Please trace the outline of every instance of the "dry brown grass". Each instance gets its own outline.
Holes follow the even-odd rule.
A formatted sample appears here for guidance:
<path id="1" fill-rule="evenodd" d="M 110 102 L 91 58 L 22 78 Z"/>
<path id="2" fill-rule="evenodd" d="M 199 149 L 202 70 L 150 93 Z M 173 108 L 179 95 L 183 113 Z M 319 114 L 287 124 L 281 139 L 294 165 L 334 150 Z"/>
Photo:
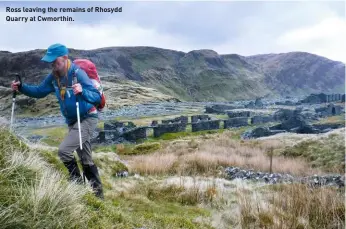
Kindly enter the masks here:
<path id="1" fill-rule="evenodd" d="M 277 188 L 271 190 L 260 198 L 253 195 L 242 192 L 238 192 L 239 198 L 238 198 L 240 222 L 241 228 L 278 228 L 282 229 L 295 228 L 345 228 L 345 219 L 344 192 L 331 188 L 326 187 L 322 188 L 312 189 L 304 185 L 296 184 L 298 185 L 287 185 L 273 186 Z"/>
<path id="2" fill-rule="evenodd" d="M 133 172 L 139 173 L 143 175 L 154 175 L 171 174 L 186 175 L 205 174 L 214 175 L 220 172 L 222 167 L 230 166 L 234 166 L 263 171 L 269 171 L 269 158 L 266 154 L 272 149 L 280 149 L 280 141 L 271 141 L 263 142 L 254 140 L 248 141 L 242 141 L 231 139 L 232 132 L 226 132 L 221 134 L 216 135 L 209 139 L 201 139 L 195 138 L 191 140 L 171 142 L 165 145 L 158 151 L 152 154 L 146 155 L 139 155 L 127 158 L 129 161 L 129 169 Z M 308 164 L 303 159 L 286 158 L 282 156 L 273 156 L 273 172 L 288 173 L 296 175 L 302 175 L 317 174 L 322 173 L 317 169 L 309 168 Z"/>

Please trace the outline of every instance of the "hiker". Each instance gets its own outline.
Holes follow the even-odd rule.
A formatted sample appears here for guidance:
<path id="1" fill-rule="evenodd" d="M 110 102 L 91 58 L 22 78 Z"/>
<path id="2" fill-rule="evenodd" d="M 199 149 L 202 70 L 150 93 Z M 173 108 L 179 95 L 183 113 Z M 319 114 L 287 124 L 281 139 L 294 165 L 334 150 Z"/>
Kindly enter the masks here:
<path id="1" fill-rule="evenodd" d="M 97 197 L 104 198 L 101 180 L 99 175 L 97 166 L 93 163 L 90 139 L 98 123 L 98 112 L 94 104 L 100 103 L 101 99 L 100 93 L 93 85 L 91 80 L 84 70 L 80 68 L 68 58 L 68 49 L 63 44 L 54 44 L 49 46 L 45 55 L 41 60 L 52 64 L 52 71 L 38 86 L 13 81 L 11 85 L 12 90 L 20 92 L 27 96 L 37 98 L 42 98 L 54 92 L 60 105 L 60 110 L 64 117 L 69 130 L 67 135 L 59 146 L 58 153 L 60 159 L 68 169 L 70 175 L 70 179 L 82 183 L 82 178 L 75 158 L 73 153 L 76 149 L 79 158 L 81 162 L 84 173 L 91 185 Z M 80 149 L 79 134 L 77 116 L 76 99 L 79 103 L 80 123 L 82 142 L 82 150 Z M 73 77 L 77 77 L 77 84 L 73 84 Z"/>

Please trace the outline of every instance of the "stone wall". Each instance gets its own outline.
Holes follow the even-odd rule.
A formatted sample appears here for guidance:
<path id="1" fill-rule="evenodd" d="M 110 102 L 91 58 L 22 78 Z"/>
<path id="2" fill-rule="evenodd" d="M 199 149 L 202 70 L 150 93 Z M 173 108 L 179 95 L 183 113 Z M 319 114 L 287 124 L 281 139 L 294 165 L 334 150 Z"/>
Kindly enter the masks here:
<path id="1" fill-rule="evenodd" d="M 229 128 L 236 127 L 248 126 L 248 117 L 238 117 L 236 118 L 232 118 L 224 121 L 224 127 L 225 129 Z"/>
<path id="2" fill-rule="evenodd" d="M 104 130 L 116 130 L 118 128 L 124 127 L 124 123 L 123 122 L 113 121 L 108 121 L 104 123 Z"/>
<path id="3" fill-rule="evenodd" d="M 200 121 L 204 121 L 211 120 L 211 118 L 207 115 L 193 115 L 195 116 L 191 116 L 191 123 L 195 123 Z"/>
<path id="4" fill-rule="evenodd" d="M 256 115 L 258 116 L 253 116 L 251 119 L 251 124 L 258 124 L 272 122 L 274 121 L 274 117 L 272 116 L 262 116 Z"/>
<path id="5" fill-rule="evenodd" d="M 228 105 L 219 104 L 215 104 L 217 105 L 207 106 L 205 107 L 206 113 L 223 114 L 225 114 L 227 110 L 231 110 L 236 108 L 236 107 Z"/>
<path id="6" fill-rule="evenodd" d="M 147 128 L 145 127 L 137 127 L 135 128 L 123 133 L 122 136 L 128 141 L 135 141 L 141 139 L 146 139 L 147 137 Z"/>
<path id="7" fill-rule="evenodd" d="M 312 94 L 308 96 L 300 102 L 304 103 L 308 103 L 313 104 L 322 103 L 337 102 L 342 100 L 342 94 L 327 94 L 322 93 L 318 94 Z"/>
<path id="8" fill-rule="evenodd" d="M 157 120 L 153 120 L 151 124 L 151 126 L 157 126 L 158 125 L 158 121 Z"/>
<path id="9" fill-rule="evenodd" d="M 316 108 L 315 110 L 317 114 L 318 112 L 319 116 L 325 117 L 339 115 L 342 113 L 342 108 L 341 106 L 337 106 L 333 104 L 329 104 L 328 106 L 324 107 Z"/>
<path id="10" fill-rule="evenodd" d="M 327 95 L 323 93 L 319 93 L 321 94 L 312 94 L 307 97 L 303 100 L 301 101 L 304 103 L 316 104 L 317 103 L 323 103 L 327 102 L 328 98 L 328 95 Z"/>
<path id="11" fill-rule="evenodd" d="M 206 130 L 213 130 L 220 129 L 220 124 L 221 120 L 213 120 L 209 121 L 205 121 L 197 122 L 191 124 L 192 126 L 192 132 L 194 132 Z"/>
<path id="12" fill-rule="evenodd" d="M 163 120 L 162 119 L 162 124 L 166 124 L 177 123 L 186 123 L 184 124 L 188 123 L 188 117 L 186 116 L 181 116 L 173 119 Z"/>
<path id="13" fill-rule="evenodd" d="M 186 131 L 186 128 L 187 124 L 183 123 L 174 123 L 170 124 L 159 124 L 158 126 L 154 127 L 153 126 L 154 132 L 154 137 L 159 137 L 164 134 L 167 133 L 171 133 L 182 132 Z"/>
<path id="14" fill-rule="evenodd" d="M 251 112 L 249 111 L 230 111 L 232 112 L 228 112 L 227 114 L 229 118 L 242 117 L 249 117 L 251 116 Z"/>

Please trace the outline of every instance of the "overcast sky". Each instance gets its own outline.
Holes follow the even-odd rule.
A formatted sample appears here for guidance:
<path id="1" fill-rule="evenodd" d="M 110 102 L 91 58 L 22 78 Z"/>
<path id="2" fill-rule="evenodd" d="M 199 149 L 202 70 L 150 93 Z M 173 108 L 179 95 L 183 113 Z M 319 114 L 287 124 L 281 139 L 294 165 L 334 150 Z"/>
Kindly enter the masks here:
<path id="1" fill-rule="evenodd" d="M 36 49 L 45 49 L 53 43 L 62 43 L 71 48 L 80 49 L 92 49 L 111 46 L 151 46 L 176 50 L 187 52 L 198 49 L 211 49 L 221 54 L 228 54 L 235 53 L 246 56 L 259 54 L 289 52 L 294 51 L 304 51 L 327 57 L 331 59 L 346 62 L 346 35 L 345 6 L 344 1 L 308 1 L 298 2 L 260 1 L 247 2 L 241 1 L 223 2 L 122 2 L 1 2 L 1 17 L 0 28 L 2 32 L 0 39 L 0 49 L 15 52 Z M 93 6 L 108 7 L 122 7 L 122 13 L 59 13 L 51 14 L 33 13 L 8 13 L 4 8 L 9 7 L 76 7 L 85 8 Z M 20 17 L 35 16 L 55 16 L 68 15 L 74 18 L 75 22 L 6 22 L 6 16 L 13 16 Z"/>

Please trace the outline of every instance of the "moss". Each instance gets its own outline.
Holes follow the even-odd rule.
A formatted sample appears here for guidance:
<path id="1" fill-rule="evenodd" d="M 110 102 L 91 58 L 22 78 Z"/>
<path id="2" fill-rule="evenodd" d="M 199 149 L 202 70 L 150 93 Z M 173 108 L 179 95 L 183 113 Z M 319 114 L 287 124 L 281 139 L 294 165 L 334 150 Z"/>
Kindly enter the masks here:
<path id="1" fill-rule="evenodd" d="M 119 172 L 125 171 L 129 171 L 126 165 L 125 165 L 119 161 L 117 161 L 110 164 L 111 171 L 111 175 L 113 176 L 117 176 L 115 175 Z"/>
<path id="2" fill-rule="evenodd" d="M 132 151 L 131 154 L 146 154 L 151 153 L 161 148 L 161 144 L 156 142 L 154 143 L 146 143 L 140 144 L 135 146 Z"/>

